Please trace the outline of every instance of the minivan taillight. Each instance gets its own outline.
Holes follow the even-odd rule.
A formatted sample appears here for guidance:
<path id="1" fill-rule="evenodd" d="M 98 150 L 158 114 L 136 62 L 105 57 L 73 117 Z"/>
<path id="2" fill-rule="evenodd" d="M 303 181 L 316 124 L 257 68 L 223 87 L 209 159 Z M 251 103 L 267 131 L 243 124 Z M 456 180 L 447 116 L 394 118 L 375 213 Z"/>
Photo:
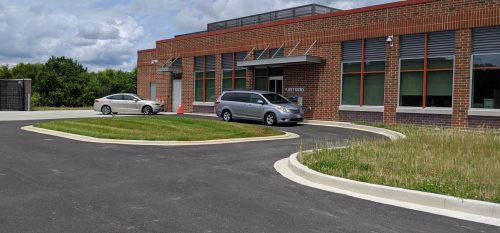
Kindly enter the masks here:
<path id="1" fill-rule="evenodd" d="M 100 101 L 97 99 L 95 99 L 95 103 L 98 103 Z"/>

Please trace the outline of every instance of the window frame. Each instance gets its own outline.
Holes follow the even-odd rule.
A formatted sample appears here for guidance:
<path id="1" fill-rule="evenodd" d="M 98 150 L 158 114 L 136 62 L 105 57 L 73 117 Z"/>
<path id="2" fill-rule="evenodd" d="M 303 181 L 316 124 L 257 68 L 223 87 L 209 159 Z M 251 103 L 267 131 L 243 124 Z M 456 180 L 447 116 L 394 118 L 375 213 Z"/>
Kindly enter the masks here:
<path id="1" fill-rule="evenodd" d="M 231 54 L 232 60 L 232 69 L 226 69 L 222 68 L 221 77 L 221 89 L 223 92 L 226 91 L 235 91 L 237 78 L 238 79 L 244 79 L 245 81 L 245 88 L 244 90 L 248 89 L 246 86 L 246 78 L 247 70 L 246 68 L 238 69 L 237 68 L 236 64 L 237 66 L 236 54 L 239 52 L 234 52 L 230 53 L 225 53 L 227 54 Z M 228 80 L 231 79 L 231 89 L 229 90 L 224 90 L 224 80 Z M 237 70 L 245 70 L 245 76 L 243 77 L 236 77 Z M 230 71 L 232 72 L 232 76 L 230 78 L 224 77 L 224 72 L 226 71 Z M 224 54 L 221 55 L 221 56 L 222 57 Z M 248 55 L 248 52 L 244 52 L 247 53 Z"/>
<path id="2" fill-rule="evenodd" d="M 387 59 L 381 60 L 365 60 L 365 49 L 366 39 L 361 39 L 361 60 L 345 61 L 347 62 L 341 61 L 341 68 L 340 97 L 340 104 L 341 108 L 344 107 L 347 109 L 351 107 L 364 108 L 379 108 L 384 106 L 384 102 L 382 105 L 364 105 L 364 96 L 365 86 L 364 88 L 365 80 L 365 74 L 384 74 L 384 84 L 385 82 L 386 71 L 387 65 Z M 359 105 L 352 105 L 342 104 L 343 100 L 343 88 L 344 76 L 345 74 L 350 75 L 360 75 L 360 80 L 359 91 L 360 96 Z M 367 62 L 384 62 L 384 71 L 365 71 L 365 67 Z M 360 63 L 360 72 L 344 72 L 344 63 Z M 384 85 L 384 101 L 385 99 L 385 83 Z"/>
<path id="3" fill-rule="evenodd" d="M 438 112 L 442 112 L 439 110 L 445 110 L 445 114 L 448 114 L 449 110 L 453 108 L 454 102 L 454 88 L 455 74 L 456 54 L 447 56 L 428 56 L 428 43 L 429 33 L 425 31 L 424 36 L 424 57 L 399 58 L 398 81 L 397 112 L 413 112 L 414 109 L 422 109 L 420 110 L 430 109 L 430 110 L 434 109 Z M 427 107 L 427 80 L 429 72 L 435 72 L 438 71 L 452 71 L 452 84 L 451 107 Z M 401 77 L 402 73 L 409 73 L 412 72 L 423 72 L 422 83 L 422 106 L 419 107 L 415 106 L 405 106 L 401 105 Z M 435 58 L 453 58 L 453 63 L 451 68 L 443 69 L 445 68 L 433 69 L 428 69 L 428 60 Z M 416 59 L 424 59 L 423 64 L 423 69 L 419 70 L 402 70 L 402 60 L 414 60 Z"/>
<path id="4" fill-rule="evenodd" d="M 478 54 L 471 54 L 470 67 L 469 93 L 470 94 L 469 99 L 469 115 L 490 116 L 499 116 L 500 114 L 500 109 L 476 108 L 473 107 L 474 103 L 474 89 L 473 91 L 474 74 L 475 70 L 500 70 L 500 67 L 496 67 L 494 68 L 490 67 L 486 68 L 485 67 L 481 68 L 475 68 L 474 65 L 474 58 L 475 56 L 496 55 L 500 56 L 500 53 L 480 53 Z"/>
<path id="5" fill-rule="evenodd" d="M 215 69 L 213 70 L 207 70 L 207 57 L 210 56 L 216 56 L 214 55 L 205 55 L 201 56 L 197 56 L 203 58 L 202 64 L 203 62 L 203 67 L 202 71 L 196 71 L 196 69 L 194 69 L 193 75 L 194 81 L 194 86 L 193 84 L 194 92 L 194 100 L 195 102 L 208 103 L 213 103 L 216 101 L 207 101 L 206 95 L 207 89 L 206 81 L 209 80 L 214 80 L 214 84 L 216 79 L 217 78 L 215 74 L 216 73 Z M 196 101 L 196 81 L 200 79 L 196 79 L 196 73 L 197 73 L 201 72 L 202 74 L 202 100 L 200 101 Z M 214 77 L 212 78 L 207 78 L 207 72 L 214 72 Z M 215 83 L 214 85 L 214 94 L 215 92 Z M 193 61 L 196 62 L 196 61 L 197 60 Z"/>

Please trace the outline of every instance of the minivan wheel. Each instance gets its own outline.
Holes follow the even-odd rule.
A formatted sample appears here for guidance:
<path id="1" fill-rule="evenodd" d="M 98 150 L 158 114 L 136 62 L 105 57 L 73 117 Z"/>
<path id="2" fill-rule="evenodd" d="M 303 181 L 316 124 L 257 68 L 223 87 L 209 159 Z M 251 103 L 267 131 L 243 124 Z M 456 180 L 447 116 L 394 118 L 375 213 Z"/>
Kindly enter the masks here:
<path id="1" fill-rule="evenodd" d="M 103 106 L 101 109 L 102 114 L 105 115 L 109 115 L 113 112 L 112 111 L 110 107 L 106 105 L 107 106 Z"/>
<path id="2" fill-rule="evenodd" d="M 145 115 L 151 115 L 153 112 L 152 108 L 149 106 L 145 106 L 144 108 L 143 106 L 142 113 Z"/>
<path id="3" fill-rule="evenodd" d="M 228 122 L 232 120 L 232 115 L 230 111 L 228 110 L 224 110 L 222 114 L 222 117 L 224 121 Z"/>
<path id="4" fill-rule="evenodd" d="M 276 125 L 277 121 L 276 116 L 274 113 L 269 113 L 265 115 L 265 123 L 270 126 Z"/>

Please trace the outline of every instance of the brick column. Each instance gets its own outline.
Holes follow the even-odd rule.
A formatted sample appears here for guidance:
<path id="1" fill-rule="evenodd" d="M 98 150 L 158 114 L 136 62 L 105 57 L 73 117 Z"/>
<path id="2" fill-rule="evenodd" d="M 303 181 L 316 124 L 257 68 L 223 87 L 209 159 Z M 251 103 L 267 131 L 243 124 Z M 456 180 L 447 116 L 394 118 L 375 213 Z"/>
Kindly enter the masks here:
<path id="1" fill-rule="evenodd" d="M 397 101 L 398 99 L 398 88 L 399 66 L 399 51 L 400 49 L 399 36 L 394 36 L 393 47 L 391 47 L 389 43 L 387 44 L 386 61 L 386 70 L 384 86 L 384 114 L 383 119 L 384 123 L 388 124 L 392 124 L 396 123 L 396 109 L 398 105 Z"/>
<path id="2" fill-rule="evenodd" d="M 215 57 L 216 61 L 215 66 L 215 99 L 216 101 L 221 94 L 222 92 L 222 58 L 221 54 L 216 54 Z"/>
<path id="3" fill-rule="evenodd" d="M 246 88 L 249 90 L 253 90 L 254 88 L 254 69 L 253 67 L 251 68 L 247 68 L 246 71 Z M 250 56 L 249 54 L 246 60 L 249 61 L 254 59 L 254 52 L 251 52 Z M 250 53 L 249 51 L 248 53 Z"/>
<path id="4" fill-rule="evenodd" d="M 187 113 L 193 112 L 193 108 L 192 104 L 194 100 L 194 57 L 183 57 L 182 60 L 183 63 L 182 68 L 183 73 L 182 76 L 182 104 L 184 112 L 189 112 Z"/>
<path id="5" fill-rule="evenodd" d="M 323 90 L 330 94 L 325 95 L 327 98 L 331 99 L 331 103 L 328 110 L 332 113 L 328 116 L 329 120 L 339 120 L 339 109 L 341 97 L 341 80 L 342 76 L 341 72 L 342 68 L 341 60 L 342 54 L 342 42 L 333 42 L 335 43 L 327 44 L 331 52 L 328 54 L 324 54 L 327 63 L 325 69 L 326 73 L 322 74 L 327 76 L 326 90 Z"/>
<path id="6" fill-rule="evenodd" d="M 456 31 L 455 56 L 455 70 L 453 92 L 453 104 L 452 127 L 461 127 L 463 128 L 468 127 L 468 113 L 470 97 L 469 89 L 470 85 L 471 57 L 471 42 L 472 42 L 470 29 Z"/>

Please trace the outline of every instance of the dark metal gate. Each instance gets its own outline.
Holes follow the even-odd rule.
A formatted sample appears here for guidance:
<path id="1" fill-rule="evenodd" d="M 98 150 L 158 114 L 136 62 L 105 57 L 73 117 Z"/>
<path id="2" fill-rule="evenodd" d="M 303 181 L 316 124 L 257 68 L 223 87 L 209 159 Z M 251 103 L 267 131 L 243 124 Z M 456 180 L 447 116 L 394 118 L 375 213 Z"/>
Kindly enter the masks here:
<path id="1" fill-rule="evenodd" d="M 30 91 L 31 89 L 31 80 L 0 80 L 0 111 L 30 111 L 30 101 L 29 99 L 31 95 Z"/>

